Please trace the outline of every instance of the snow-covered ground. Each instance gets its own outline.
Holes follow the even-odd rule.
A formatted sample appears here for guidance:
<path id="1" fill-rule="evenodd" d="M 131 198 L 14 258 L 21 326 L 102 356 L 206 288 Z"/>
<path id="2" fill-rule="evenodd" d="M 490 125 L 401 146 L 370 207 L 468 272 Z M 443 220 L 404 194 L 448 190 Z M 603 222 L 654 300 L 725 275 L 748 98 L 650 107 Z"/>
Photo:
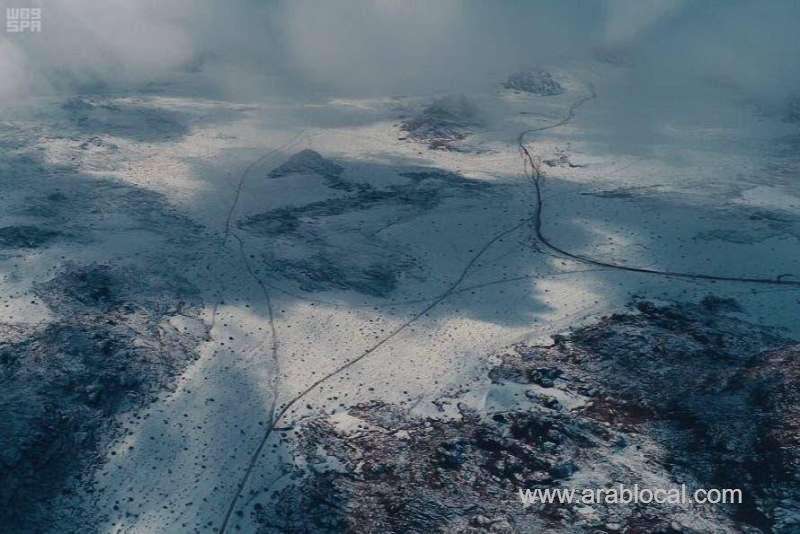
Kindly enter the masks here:
<path id="1" fill-rule="evenodd" d="M 408 136 L 402 122 L 432 102 L 433 96 L 243 104 L 161 95 L 93 96 L 40 100 L 1 111 L 0 227 L 29 226 L 56 231 L 31 247 L 5 242 L 0 250 L 0 322 L 32 330 L 70 319 L 69 311 L 42 297 L 59 274 L 99 265 L 127 270 L 135 300 L 151 289 L 150 276 L 170 289 L 156 297 L 167 307 L 183 299 L 179 284 L 190 287 L 196 314 L 158 316 L 161 328 L 194 336 L 193 357 L 177 367 L 173 385 L 118 415 L 83 479 L 55 501 L 53 531 L 66 532 L 64 525 L 94 524 L 103 532 L 172 532 L 256 529 L 251 507 L 286 482 L 294 454 L 284 437 L 301 419 L 378 399 L 428 414 L 441 396 L 478 381 L 491 363 L 487 355 L 514 342 L 548 342 L 551 336 L 619 310 L 636 295 L 658 300 L 696 301 L 709 294 L 737 299 L 748 321 L 786 329 L 785 336 L 797 338 L 798 286 L 670 277 L 601 267 L 553 254 L 536 240 L 532 222 L 537 198 L 517 143 L 519 132 L 561 121 L 571 104 L 595 89 L 597 97 L 582 104 L 568 123 L 525 137 L 544 172 L 542 232 L 560 248 L 604 262 L 654 270 L 800 282 L 800 201 L 796 125 L 784 124 L 735 99 L 716 101 L 713 113 L 654 115 L 672 119 L 625 132 L 616 120 L 628 89 L 618 67 L 574 65 L 556 73 L 564 93 L 541 97 L 507 90 L 499 82 L 484 93 L 465 95 L 483 116 L 446 150 Z M 287 171 L 269 174 L 302 150 L 314 150 Z"/>

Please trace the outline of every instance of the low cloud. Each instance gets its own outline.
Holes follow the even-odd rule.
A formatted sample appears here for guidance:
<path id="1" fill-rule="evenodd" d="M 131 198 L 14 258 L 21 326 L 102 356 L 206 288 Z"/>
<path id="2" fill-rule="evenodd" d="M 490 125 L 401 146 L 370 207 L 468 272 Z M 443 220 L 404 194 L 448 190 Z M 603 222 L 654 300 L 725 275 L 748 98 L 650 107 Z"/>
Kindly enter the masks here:
<path id="1" fill-rule="evenodd" d="M 212 94 L 230 98 L 256 98 L 267 95 L 330 94 L 348 95 L 456 92 L 495 84 L 513 70 L 574 60 L 596 60 L 600 49 L 627 61 L 637 94 L 647 96 L 671 91 L 680 80 L 682 98 L 697 84 L 709 84 L 777 105 L 800 87 L 799 42 L 794 36 L 800 8 L 796 2 L 645 0 L 511 2 L 391 0 L 345 0 L 333 2 L 314 0 L 225 2 L 221 0 L 49 0 L 1 0 L 3 15 L 6 7 L 41 7 L 44 15 L 41 34 L 0 33 L 0 98 L 16 98 L 26 95 L 121 89 L 133 91 L 154 81 L 162 84 L 195 83 Z"/>

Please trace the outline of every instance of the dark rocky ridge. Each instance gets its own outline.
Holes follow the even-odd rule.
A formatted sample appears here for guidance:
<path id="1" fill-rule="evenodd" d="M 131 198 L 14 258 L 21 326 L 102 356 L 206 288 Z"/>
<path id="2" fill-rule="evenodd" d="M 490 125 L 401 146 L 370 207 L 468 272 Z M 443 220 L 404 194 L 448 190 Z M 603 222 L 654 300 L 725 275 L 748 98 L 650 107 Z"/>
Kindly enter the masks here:
<path id="1" fill-rule="evenodd" d="M 401 126 L 408 138 L 427 144 L 430 149 L 451 150 L 464 150 L 462 142 L 470 134 L 473 129 L 482 126 L 483 121 L 477 108 L 469 99 L 462 95 L 449 95 L 435 100 L 429 105 L 403 122 Z"/>
<path id="2" fill-rule="evenodd" d="M 549 72 L 541 69 L 534 69 L 529 71 L 523 71 L 511 74 L 503 85 L 506 89 L 528 93 L 540 96 L 554 96 L 564 93 L 564 89 L 553 77 Z"/>
<path id="3" fill-rule="evenodd" d="M 398 406 L 372 402 L 349 409 L 346 415 L 360 421 L 356 429 L 341 429 L 330 416 L 305 421 L 285 439 L 295 441 L 306 469 L 295 469 L 296 481 L 270 495 L 252 509 L 265 532 L 664 532 L 798 532 L 800 521 L 800 346 L 782 338 L 779 332 L 738 319 L 736 302 L 710 297 L 699 304 L 658 305 L 639 301 L 631 311 L 611 316 L 564 336 L 556 336 L 552 347 L 517 345 L 499 356 L 500 363 L 489 371 L 492 388 L 508 392 L 516 401 L 506 408 L 477 409 L 461 402 L 463 390 L 440 402 L 458 406 L 458 417 L 420 417 Z M 620 484 L 656 487 L 686 484 L 691 488 L 742 488 L 744 504 L 709 507 L 673 505 L 645 506 L 595 505 L 590 513 L 575 504 L 521 506 L 517 488 L 604 487 Z"/>
<path id="4" fill-rule="evenodd" d="M 205 337 L 205 327 L 198 317 L 199 303 L 191 286 L 174 275 L 138 272 L 101 265 L 69 269 L 37 288 L 37 295 L 62 317 L 42 327 L 23 328 L 0 324 L 0 524 L 5 532 L 40 532 L 54 520 L 54 500 L 75 490 L 82 474 L 91 473 L 101 460 L 103 452 L 117 431 L 113 427 L 114 416 L 146 405 L 156 393 L 171 388 L 174 378 L 194 356 L 194 349 Z M 169 320 L 179 316 L 197 327 L 191 331 L 184 331 L 172 325 Z"/>
<path id="5" fill-rule="evenodd" d="M 348 290 L 375 297 L 388 297 L 397 287 L 399 278 L 419 270 L 418 261 L 380 233 L 393 225 L 422 216 L 451 198 L 472 198 L 487 194 L 502 187 L 470 179 L 455 173 L 433 168 L 411 168 L 397 173 L 406 183 L 393 183 L 383 187 L 347 177 L 343 166 L 333 162 L 310 150 L 304 150 L 295 154 L 268 175 L 273 179 L 299 174 L 319 175 L 329 188 L 347 193 L 303 204 L 283 207 L 252 215 L 238 221 L 237 226 L 252 236 L 264 238 L 263 268 L 271 275 L 293 281 L 302 291 Z M 370 215 L 370 223 L 353 221 L 349 216 L 359 213 Z M 347 254 L 342 254 L 338 245 L 342 235 L 347 235 Z"/>
<path id="6" fill-rule="evenodd" d="M 18 225 L 14 226 L 7 226 L 0 228 L 0 248 L 7 248 L 11 249 L 22 248 L 38 248 L 48 243 L 61 235 L 59 232 L 31 225 Z"/>
<path id="7" fill-rule="evenodd" d="M 328 186 L 335 189 L 341 189 L 347 191 L 352 191 L 352 184 L 346 181 L 339 179 L 344 170 L 342 166 L 332 161 L 325 158 L 316 151 L 309 149 L 305 149 L 291 156 L 285 163 L 274 169 L 268 175 L 269 178 L 280 178 L 297 174 L 309 174 L 318 175 L 324 178 Z"/>

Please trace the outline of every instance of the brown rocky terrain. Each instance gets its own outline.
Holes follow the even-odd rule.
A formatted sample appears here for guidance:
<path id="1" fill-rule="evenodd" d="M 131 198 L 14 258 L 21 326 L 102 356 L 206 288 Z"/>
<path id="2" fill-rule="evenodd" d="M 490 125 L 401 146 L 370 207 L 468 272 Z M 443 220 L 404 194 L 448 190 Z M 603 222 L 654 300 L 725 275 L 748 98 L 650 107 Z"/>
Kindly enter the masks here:
<path id="1" fill-rule="evenodd" d="M 284 435 L 301 450 L 289 482 L 252 506 L 264 532 L 651 532 L 796 532 L 800 525 L 800 447 L 798 441 L 800 378 L 800 348 L 776 331 L 747 323 L 737 317 L 738 305 L 731 300 L 708 297 L 698 304 L 636 302 L 630 309 L 554 339 L 552 346 L 515 345 L 502 353 L 488 374 L 490 397 L 512 399 L 503 403 L 469 403 L 471 385 L 438 402 L 442 414 L 432 416 L 380 402 L 362 404 L 342 414 L 307 419 Z M 608 487 L 613 484 L 648 487 L 741 488 L 744 501 L 738 505 L 627 505 L 599 504 L 591 508 L 576 504 L 522 505 L 517 493 L 519 488 Z M 452 417 L 444 406 L 456 407 Z"/>

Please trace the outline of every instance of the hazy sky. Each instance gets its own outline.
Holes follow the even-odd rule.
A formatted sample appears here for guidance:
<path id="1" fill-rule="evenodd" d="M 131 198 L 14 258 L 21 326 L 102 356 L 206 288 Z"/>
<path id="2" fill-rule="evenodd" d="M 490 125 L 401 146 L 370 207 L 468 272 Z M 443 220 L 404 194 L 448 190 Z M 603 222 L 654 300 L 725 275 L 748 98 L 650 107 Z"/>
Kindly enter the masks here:
<path id="1" fill-rule="evenodd" d="M 800 75 L 800 41 L 795 35 L 800 13 L 800 2 L 724 0 L 715 1 L 647 0 L 570 1 L 372 0 L 293 0 L 289 1 L 223 0 L 0 0 L 0 7 L 42 6 L 42 33 L 0 33 L 0 98 L 55 92 L 88 91 L 99 88 L 133 90 L 149 82 L 169 82 L 195 76 L 228 98 L 248 98 L 279 93 L 308 92 L 327 94 L 408 94 L 414 92 L 453 91 L 502 79 L 511 70 L 572 59 L 593 59 L 601 50 L 624 58 L 646 93 L 677 80 L 716 80 L 756 98 L 778 101 L 798 90 Z"/>

